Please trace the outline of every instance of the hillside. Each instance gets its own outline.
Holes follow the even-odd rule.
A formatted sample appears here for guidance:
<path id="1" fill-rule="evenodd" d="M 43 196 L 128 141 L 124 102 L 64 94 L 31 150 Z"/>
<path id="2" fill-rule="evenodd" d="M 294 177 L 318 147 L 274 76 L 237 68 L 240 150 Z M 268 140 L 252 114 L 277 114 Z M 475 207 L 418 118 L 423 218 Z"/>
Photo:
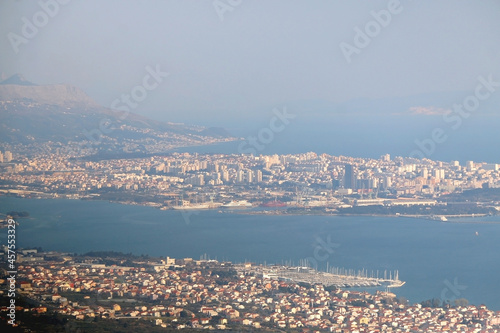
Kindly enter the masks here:
<path id="1" fill-rule="evenodd" d="M 79 155 L 91 155 L 99 152 L 116 153 L 126 152 L 145 153 L 161 152 L 182 146 L 201 145 L 230 140 L 230 135 L 223 129 L 216 129 L 157 121 L 132 113 L 112 110 L 99 105 L 77 87 L 62 84 L 52 85 L 37 85 L 25 80 L 19 74 L 0 82 L 0 142 L 6 144 L 41 145 L 45 143 L 62 148 L 68 148 L 69 152 Z"/>

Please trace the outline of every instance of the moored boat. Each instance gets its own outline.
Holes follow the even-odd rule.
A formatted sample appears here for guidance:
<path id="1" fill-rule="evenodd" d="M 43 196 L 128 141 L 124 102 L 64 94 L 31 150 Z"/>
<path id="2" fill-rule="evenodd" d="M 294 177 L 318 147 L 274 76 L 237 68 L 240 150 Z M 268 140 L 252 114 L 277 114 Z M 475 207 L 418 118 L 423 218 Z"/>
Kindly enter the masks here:
<path id="1" fill-rule="evenodd" d="M 227 208 L 249 208 L 253 205 L 246 200 L 234 201 L 234 200 L 226 204 L 224 204 L 220 207 Z"/>

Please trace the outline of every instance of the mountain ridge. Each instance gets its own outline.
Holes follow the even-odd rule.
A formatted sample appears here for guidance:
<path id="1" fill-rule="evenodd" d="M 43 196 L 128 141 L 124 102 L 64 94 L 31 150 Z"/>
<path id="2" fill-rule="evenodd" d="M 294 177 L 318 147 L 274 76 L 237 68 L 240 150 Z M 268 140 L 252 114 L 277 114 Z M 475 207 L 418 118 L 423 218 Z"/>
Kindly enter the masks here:
<path id="1" fill-rule="evenodd" d="M 201 145 L 230 140 L 230 134 L 223 129 L 217 129 L 158 121 L 130 112 L 117 111 L 101 106 L 93 100 L 82 90 L 77 87 L 65 84 L 43 85 L 36 85 L 26 80 L 19 74 L 0 82 L 0 142 L 11 144 L 31 144 L 56 143 L 60 146 L 71 145 L 85 148 L 77 151 L 85 155 L 103 152 L 122 151 L 141 153 L 165 152 L 170 149 L 188 145 Z"/>
<path id="2" fill-rule="evenodd" d="M 15 74 L 0 82 L 0 85 L 8 85 L 12 84 L 15 85 L 32 86 L 36 86 L 36 84 L 27 80 L 25 77 L 20 74 Z"/>

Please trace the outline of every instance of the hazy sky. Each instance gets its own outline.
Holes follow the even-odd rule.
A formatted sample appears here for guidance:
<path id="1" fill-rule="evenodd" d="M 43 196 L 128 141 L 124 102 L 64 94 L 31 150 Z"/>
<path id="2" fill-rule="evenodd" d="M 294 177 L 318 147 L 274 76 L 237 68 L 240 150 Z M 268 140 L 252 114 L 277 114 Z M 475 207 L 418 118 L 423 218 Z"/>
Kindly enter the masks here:
<path id="1" fill-rule="evenodd" d="M 131 111 L 158 119 L 201 123 L 205 121 L 213 123 L 229 118 L 249 119 L 269 113 L 272 107 L 290 103 L 310 101 L 335 104 L 361 98 L 384 99 L 436 92 L 473 91 L 479 75 L 500 79 L 500 1 L 463 1 L 459 0 L 437 1 L 388 1 L 250 0 L 204 0 L 128 1 L 72 0 L 54 7 L 55 0 L 27 1 L 3 0 L 0 4 L 0 71 L 7 75 L 21 73 L 29 80 L 39 84 L 68 83 L 79 87 L 101 104 L 108 106 L 123 94 L 142 84 L 149 66 L 170 74 Z M 358 44 L 356 53 L 351 53 L 350 64 L 341 50 L 341 42 L 356 48 L 356 29 L 371 29 L 369 45 Z M 376 23 L 373 12 L 391 13 L 389 24 Z M 37 32 L 22 27 L 30 24 L 38 24 Z M 45 15 L 40 3 L 48 3 Z"/>

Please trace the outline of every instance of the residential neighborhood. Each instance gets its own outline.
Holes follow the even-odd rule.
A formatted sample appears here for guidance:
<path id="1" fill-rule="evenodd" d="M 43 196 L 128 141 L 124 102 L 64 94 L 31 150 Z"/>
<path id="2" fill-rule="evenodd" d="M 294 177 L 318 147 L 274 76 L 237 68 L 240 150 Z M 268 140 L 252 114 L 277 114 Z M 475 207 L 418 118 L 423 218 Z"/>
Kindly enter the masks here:
<path id="1" fill-rule="evenodd" d="M 40 316 L 55 312 L 81 322 L 97 318 L 107 320 L 146 320 L 155 326 L 167 329 L 190 329 L 233 330 L 243 327 L 259 330 L 281 329 L 288 331 L 357 332 L 498 332 L 500 328 L 500 311 L 490 311 L 483 305 L 469 305 L 466 300 L 435 304 L 431 307 L 410 303 L 391 292 L 381 291 L 374 293 L 329 287 L 319 284 L 292 283 L 256 274 L 237 272 L 236 264 L 203 258 L 199 260 L 187 259 L 137 257 L 115 253 L 91 253 L 82 255 L 32 250 L 20 250 L 18 257 L 17 289 L 19 296 L 31 301 L 31 307 L 16 307 L 16 312 L 27 312 Z M 8 309 L 5 305 L 0 312 L 3 318 Z M 246 262 L 245 267 L 249 268 L 254 264 Z"/>

